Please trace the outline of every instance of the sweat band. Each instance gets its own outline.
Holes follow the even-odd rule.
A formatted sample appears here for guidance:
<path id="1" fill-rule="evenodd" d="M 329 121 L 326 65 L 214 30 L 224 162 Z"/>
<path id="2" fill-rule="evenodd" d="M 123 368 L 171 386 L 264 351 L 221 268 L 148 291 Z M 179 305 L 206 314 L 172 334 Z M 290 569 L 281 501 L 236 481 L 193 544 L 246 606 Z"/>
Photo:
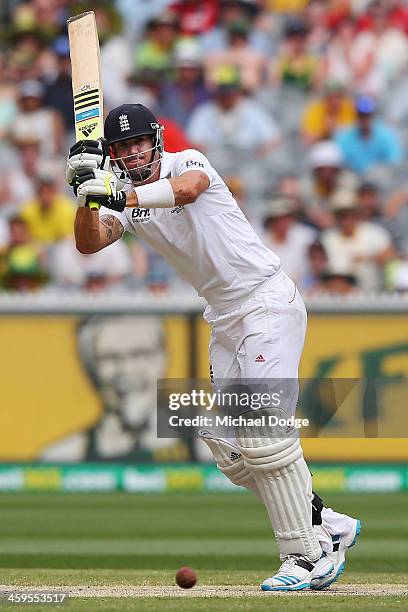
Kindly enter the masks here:
<path id="1" fill-rule="evenodd" d="M 138 201 L 138 207 L 143 208 L 170 208 L 175 206 L 175 196 L 171 185 L 168 179 L 164 178 L 154 182 L 134 188 Z"/>

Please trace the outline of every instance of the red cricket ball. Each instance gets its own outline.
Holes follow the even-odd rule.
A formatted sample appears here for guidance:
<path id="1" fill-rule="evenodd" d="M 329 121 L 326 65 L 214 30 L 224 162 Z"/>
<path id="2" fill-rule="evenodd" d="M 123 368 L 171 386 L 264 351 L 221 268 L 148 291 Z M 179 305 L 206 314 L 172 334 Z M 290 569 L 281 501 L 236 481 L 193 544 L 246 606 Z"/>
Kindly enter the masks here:
<path id="1" fill-rule="evenodd" d="M 188 567 L 181 567 L 176 574 L 176 583 L 182 588 L 186 589 L 191 588 L 196 584 L 197 580 L 197 574 L 192 568 Z"/>

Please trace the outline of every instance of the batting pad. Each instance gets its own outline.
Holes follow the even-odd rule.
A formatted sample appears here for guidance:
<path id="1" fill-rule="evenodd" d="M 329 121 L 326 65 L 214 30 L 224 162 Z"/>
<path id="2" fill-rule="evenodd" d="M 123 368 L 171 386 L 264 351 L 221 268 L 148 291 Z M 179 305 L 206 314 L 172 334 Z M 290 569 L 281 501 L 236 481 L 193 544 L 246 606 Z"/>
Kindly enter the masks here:
<path id="1" fill-rule="evenodd" d="M 252 474 L 245 465 L 243 457 L 240 451 L 236 445 L 228 441 L 221 438 L 217 438 L 213 433 L 208 430 L 199 430 L 198 435 L 207 445 L 210 449 L 213 455 L 217 465 L 221 472 L 225 474 L 233 484 L 247 488 L 253 491 L 259 500 L 263 501 L 254 478 Z"/>
<path id="2" fill-rule="evenodd" d="M 245 465 L 253 476 L 263 502 L 266 507 L 276 538 L 282 559 L 291 554 L 305 555 L 312 562 L 320 558 L 322 551 L 317 535 L 312 527 L 312 482 L 311 475 L 304 459 L 298 432 L 290 431 L 287 437 L 283 437 L 284 432 L 272 431 L 271 428 L 247 426 L 237 428 L 236 433 L 237 446 L 242 455 Z M 257 417 L 264 411 L 257 411 Z"/>

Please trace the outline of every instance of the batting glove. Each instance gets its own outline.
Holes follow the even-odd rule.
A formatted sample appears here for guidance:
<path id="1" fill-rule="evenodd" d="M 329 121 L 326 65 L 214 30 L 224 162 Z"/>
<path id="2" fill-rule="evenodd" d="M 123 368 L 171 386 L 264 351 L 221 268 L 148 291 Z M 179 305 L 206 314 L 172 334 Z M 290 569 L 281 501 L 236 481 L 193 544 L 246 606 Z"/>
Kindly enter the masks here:
<path id="1" fill-rule="evenodd" d="M 76 142 L 70 149 L 66 167 L 66 180 L 69 185 L 73 185 L 75 173 L 79 170 L 84 168 L 91 169 L 98 169 L 109 170 L 109 151 L 107 141 L 103 138 L 96 140 L 84 140 Z"/>
<path id="2" fill-rule="evenodd" d="M 121 190 L 123 186 L 123 182 L 114 174 L 105 170 L 82 168 L 75 173 L 73 186 L 75 195 L 77 195 L 80 203 L 84 202 L 86 205 L 97 208 L 96 204 L 121 212 L 124 211 L 126 204 L 126 194 Z"/>

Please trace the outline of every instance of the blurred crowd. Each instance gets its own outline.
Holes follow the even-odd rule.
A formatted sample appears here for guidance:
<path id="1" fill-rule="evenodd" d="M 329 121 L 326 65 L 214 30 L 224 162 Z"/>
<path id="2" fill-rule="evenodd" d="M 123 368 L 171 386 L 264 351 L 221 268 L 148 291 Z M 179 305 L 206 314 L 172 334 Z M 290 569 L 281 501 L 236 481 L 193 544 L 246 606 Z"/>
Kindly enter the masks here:
<path id="1" fill-rule="evenodd" d="M 123 102 L 140 102 L 150 107 L 165 126 L 165 149 L 171 152 L 192 146 L 204 152 L 223 177 L 243 211 L 267 245 L 281 257 L 282 267 L 308 296 L 322 291 L 337 294 L 408 291 L 408 0 L 66 0 L 2 0 L 0 14 L 0 290 L 32 290 L 46 286 L 96 290 L 125 286 L 164 292 L 182 284 L 162 258 L 131 236 L 92 256 L 78 254 L 72 241 L 75 204 L 64 180 L 66 150 L 74 143 L 71 82 L 66 18 L 87 10 L 95 10 L 100 35 L 106 112 Z"/>

